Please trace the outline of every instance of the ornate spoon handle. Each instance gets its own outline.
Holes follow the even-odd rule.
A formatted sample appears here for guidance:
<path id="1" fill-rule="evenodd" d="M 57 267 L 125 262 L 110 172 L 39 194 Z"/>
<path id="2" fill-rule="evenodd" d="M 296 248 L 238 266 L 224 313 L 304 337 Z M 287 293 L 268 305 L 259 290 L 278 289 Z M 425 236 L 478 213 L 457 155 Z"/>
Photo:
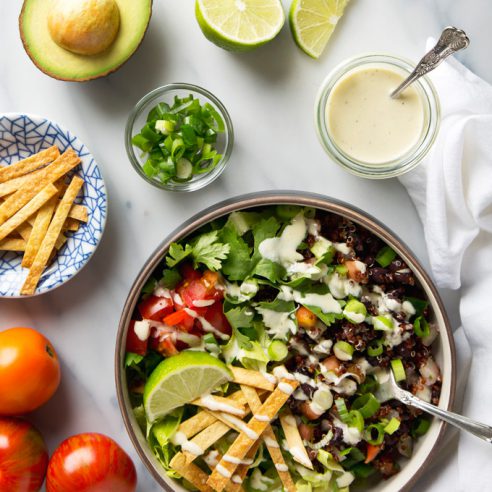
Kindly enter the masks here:
<path id="1" fill-rule="evenodd" d="M 399 388 L 395 392 L 398 399 L 406 404 L 420 409 L 458 428 L 458 429 L 467 431 L 484 440 L 489 443 L 492 443 L 492 427 L 486 424 L 476 421 L 464 416 L 448 411 L 442 409 L 424 401 L 415 396 L 411 393 Z"/>
<path id="2" fill-rule="evenodd" d="M 402 84 L 391 93 L 391 98 L 397 98 L 400 94 L 405 89 L 416 80 L 429 72 L 435 68 L 448 56 L 462 49 L 465 49 L 469 44 L 469 39 L 464 31 L 453 27 L 446 27 L 443 31 L 437 43 L 420 61 L 409 77 L 402 82 Z"/>

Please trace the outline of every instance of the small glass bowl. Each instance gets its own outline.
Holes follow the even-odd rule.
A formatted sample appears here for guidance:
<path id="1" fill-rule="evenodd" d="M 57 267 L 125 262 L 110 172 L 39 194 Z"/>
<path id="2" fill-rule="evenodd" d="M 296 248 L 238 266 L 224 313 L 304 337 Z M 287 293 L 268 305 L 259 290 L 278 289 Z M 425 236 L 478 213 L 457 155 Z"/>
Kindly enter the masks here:
<path id="1" fill-rule="evenodd" d="M 315 123 L 319 139 L 326 152 L 340 165 L 351 173 L 365 178 L 380 179 L 398 176 L 404 174 L 417 166 L 428 152 L 435 140 L 440 126 L 440 107 L 438 95 L 433 85 L 425 75 L 412 84 L 419 92 L 424 108 L 424 122 L 419 139 L 413 147 L 396 159 L 382 163 L 375 164 L 366 163 L 347 154 L 335 143 L 330 134 L 325 113 L 329 97 L 331 92 L 342 77 L 353 70 L 366 66 L 384 66 L 401 73 L 406 78 L 414 68 L 414 64 L 402 58 L 386 54 L 375 54 L 369 53 L 352 58 L 343 62 L 334 69 L 323 82 L 318 94 L 315 107 Z"/>
<path id="2" fill-rule="evenodd" d="M 210 92 L 198 86 L 185 83 L 172 83 L 158 88 L 145 95 L 136 105 L 129 116 L 125 131 L 125 144 L 128 157 L 133 167 L 140 176 L 149 183 L 158 188 L 173 191 L 189 192 L 201 189 L 216 179 L 224 170 L 229 160 L 233 148 L 234 136 L 232 121 L 224 105 Z M 185 97 L 191 94 L 199 100 L 201 104 L 210 103 L 222 117 L 225 123 L 225 132 L 217 134 L 217 141 L 215 145 L 217 152 L 223 156 L 216 166 L 209 172 L 201 174 L 194 174 L 191 180 L 183 182 L 176 182 L 172 181 L 165 183 L 146 175 L 142 168 L 146 160 L 146 154 L 132 144 L 132 138 L 139 133 L 146 123 L 148 114 L 159 102 L 172 103 L 175 96 Z"/>

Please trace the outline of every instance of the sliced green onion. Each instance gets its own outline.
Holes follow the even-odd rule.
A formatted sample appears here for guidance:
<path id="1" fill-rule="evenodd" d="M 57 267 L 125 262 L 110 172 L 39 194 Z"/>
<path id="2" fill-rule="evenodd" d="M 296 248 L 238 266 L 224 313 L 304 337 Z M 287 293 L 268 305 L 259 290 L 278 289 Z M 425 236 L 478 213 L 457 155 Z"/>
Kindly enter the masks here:
<path id="1" fill-rule="evenodd" d="M 189 181 L 192 177 L 192 165 L 189 160 L 184 158 L 180 158 L 176 164 L 176 179 L 180 181 Z"/>
<path id="2" fill-rule="evenodd" d="M 361 432 L 362 432 L 364 428 L 364 418 L 359 410 L 351 410 L 348 415 L 348 420 L 349 420 L 348 424 L 350 427 L 354 427 L 358 429 L 360 433 Z"/>
<path id="3" fill-rule="evenodd" d="M 384 440 L 384 434 L 385 436 L 384 428 L 382 424 L 371 424 L 365 429 L 364 434 L 364 440 L 372 445 L 381 445 Z"/>
<path id="4" fill-rule="evenodd" d="M 372 465 L 363 463 L 358 463 L 353 467 L 351 468 L 351 472 L 358 478 L 363 479 L 367 478 L 371 476 L 375 473 L 375 469 Z"/>
<path id="5" fill-rule="evenodd" d="M 358 397 L 357 397 L 353 403 L 351 408 L 359 411 L 365 419 L 370 417 L 377 413 L 380 407 L 380 403 L 379 402 L 372 393 L 367 393 L 363 395 Z"/>
<path id="6" fill-rule="evenodd" d="M 393 318 L 389 315 L 380 315 L 372 318 L 374 330 L 387 331 L 393 330 Z"/>
<path id="7" fill-rule="evenodd" d="M 391 362 L 391 366 L 396 382 L 406 380 L 406 375 L 404 367 L 401 359 L 392 359 Z"/>
<path id="8" fill-rule="evenodd" d="M 430 427 L 431 423 L 430 419 L 428 419 L 423 417 L 419 417 L 419 418 L 415 420 L 414 424 L 412 425 L 411 434 L 413 437 L 417 437 L 422 436 L 427 433 Z"/>
<path id="9" fill-rule="evenodd" d="M 404 300 L 410 302 L 414 308 L 416 312 L 417 316 L 421 316 L 428 305 L 428 301 L 412 297 L 405 297 Z"/>
<path id="10" fill-rule="evenodd" d="M 268 350 L 268 355 L 271 360 L 276 361 L 282 361 L 287 357 L 288 353 L 288 349 L 287 345 L 283 342 L 279 340 L 275 340 L 270 343 Z"/>
<path id="11" fill-rule="evenodd" d="M 341 421 L 347 424 L 350 422 L 350 417 L 345 402 L 345 400 L 341 398 L 337 398 L 335 401 L 335 404 L 340 417 Z"/>
<path id="12" fill-rule="evenodd" d="M 357 324 L 362 323 L 365 319 L 367 312 L 366 306 L 361 302 L 355 299 L 350 299 L 347 303 L 343 311 L 343 315 L 349 322 Z"/>
<path id="13" fill-rule="evenodd" d="M 393 417 L 389 422 L 384 428 L 385 433 L 391 435 L 399 429 L 401 421 L 396 418 Z"/>
<path id="14" fill-rule="evenodd" d="M 418 316 L 415 320 L 413 324 L 414 326 L 414 331 L 417 336 L 421 338 L 424 338 L 430 335 L 430 328 L 429 324 L 425 319 L 423 316 Z"/>
<path id="15" fill-rule="evenodd" d="M 217 134 L 225 131 L 225 122 L 215 108 L 209 103 L 201 104 L 199 100 L 190 95 L 182 98 L 176 96 L 172 105 L 162 102 L 158 103 L 148 114 L 146 123 L 138 134 L 132 138 L 133 145 L 143 151 L 146 162 L 142 166 L 146 175 L 152 178 L 166 183 L 172 180 L 180 182 L 190 180 L 194 175 L 210 172 L 223 158 L 216 148 Z M 190 162 L 185 167 L 185 173 L 183 169 L 183 162 Z M 182 158 L 186 160 L 178 164 Z"/>
<path id="16" fill-rule="evenodd" d="M 337 273 L 343 276 L 347 274 L 348 273 L 348 269 L 345 265 L 341 264 L 340 265 L 336 265 L 335 270 Z"/>
<path id="17" fill-rule="evenodd" d="M 381 265 L 381 267 L 385 268 L 390 265 L 392 261 L 396 258 L 397 255 L 395 251 L 390 248 L 389 246 L 385 246 L 380 250 L 376 256 L 375 260 Z"/>
<path id="18" fill-rule="evenodd" d="M 346 361 L 351 360 L 354 352 L 354 347 L 347 342 L 343 341 L 339 341 L 334 344 L 333 351 L 334 355 L 341 361 Z"/>
<path id="19" fill-rule="evenodd" d="M 176 126 L 174 121 L 168 120 L 157 120 L 155 123 L 155 130 L 165 135 L 168 135 L 174 131 L 175 127 Z"/>
<path id="20" fill-rule="evenodd" d="M 383 340 L 379 339 L 378 340 L 374 340 L 370 342 L 367 348 L 367 352 L 369 356 L 374 357 L 378 356 L 382 354 L 384 350 L 383 345 Z"/>
<path id="21" fill-rule="evenodd" d="M 361 383 L 358 387 L 357 392 L 360 394 L 371 393 L 375 393 L 379 388 L 379 383 L 373 375 L 368 375 L 363 383 Z"/>

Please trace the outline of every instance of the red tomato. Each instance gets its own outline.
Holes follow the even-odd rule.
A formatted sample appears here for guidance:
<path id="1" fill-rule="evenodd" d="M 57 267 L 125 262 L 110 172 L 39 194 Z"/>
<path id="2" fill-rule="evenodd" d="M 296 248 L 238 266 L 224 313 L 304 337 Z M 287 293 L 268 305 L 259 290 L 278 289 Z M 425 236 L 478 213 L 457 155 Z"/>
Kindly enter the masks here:
<path id="1" fill-rule="evenodd" d="M 104 435 L 96 433 L 85 433 L 73 436 L 63 441 L 53 454 L 49 462 L 46 480 L 46 486 L 47 492 L 135 492 L 137 479 L 135 467 L 131 459 L 126 453 L 115 441 Z"/>
<path id="2" fill-rule="evenodd" d="M 49 340 L 35 330 L 28 328 L 11 328 L 0 333 L 0 415 L 15 415 L 27 413 L 41 406 L 50 399 L 58 387 L 60 380 L 60 366 L 57 355 Z"/>
<path id="3" fill-rule="evenodd" d="M 26 421 L 16 418 L 0 418 L 0 490 L 6 492 L 36 492 L 40 490 L 45 476 L 48 463 L 48 453 L 42 436 L 36 428 Z"/>
<path id="4" fill-rule="evenodd" d="M 223 307 L 221 302 L 215 302 L 214 304 L 208 307 L 207 311 L 203 317 L 215 328 L 225 334 L 231 335 L 232 329 L 226 317 L 223 312 Z"/>
<path id="5" fill-rule="evenodd" d="M 145 356 L 147 352 L 148 343 L 148 339 L 143 341 L 139 338 L 135 332 L 134 328 L 135 324 L 135 320 L 131 320 L 128 328 L 126 344 L 126 351 L 135 353 L 140 355 Z"/>
<path id="6" fill-rule="evenodd" d="M 137 307 L 139 312 L 144 319 L 148 319 L 156 321 L 161 321 L 163 317 L 173 312 L 173 303 L 172 299 L 163 297 L 159 297 L 151 295 L 141 302 Z"/>

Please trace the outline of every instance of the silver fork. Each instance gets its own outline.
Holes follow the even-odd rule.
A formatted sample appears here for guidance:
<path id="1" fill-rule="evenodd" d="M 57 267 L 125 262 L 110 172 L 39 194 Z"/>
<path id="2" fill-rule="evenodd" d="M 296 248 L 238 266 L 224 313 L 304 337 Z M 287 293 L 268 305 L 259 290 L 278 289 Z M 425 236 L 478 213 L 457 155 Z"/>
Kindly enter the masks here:
<path id="1" fill-rule="evenodd" d="M 398 400 L 407 405 L 417 408 L 446 422 L 456 427 L 461 430 L 465 430 L 489 443 L 492 443 L 492 427 L 456 413 L 444 410 L 417 397 L 411 393 L 400 388 L 395 379 L 392 371 L 390 369 L 388 378 L 380 382 L 380 386 L 375 396 L 381 403 L 393 398 Z"/>

